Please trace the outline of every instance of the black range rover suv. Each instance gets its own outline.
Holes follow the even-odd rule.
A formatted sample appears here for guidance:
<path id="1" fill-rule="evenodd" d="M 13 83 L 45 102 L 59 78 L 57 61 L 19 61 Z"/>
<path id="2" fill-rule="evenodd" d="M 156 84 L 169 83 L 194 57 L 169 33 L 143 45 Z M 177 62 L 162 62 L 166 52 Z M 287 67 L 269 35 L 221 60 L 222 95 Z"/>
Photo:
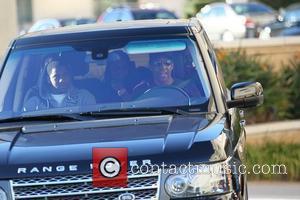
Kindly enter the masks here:
<path id="1" fill-rule="evenodd" d="M 221 71 L 210 43 L 200 23 L 194 19 L 189 20 L 158 20 L 123 22 L 99 25 L 87 25 L 49 30 L 28 34 L 15 39 L 11 44 L 5 60 L 0 69 L 0 199 L 117 199 L 121 200 L 146 199 L 247 199 L 247 187 L 246 176 L 238 170 L 244 160 L 245 133 L 242 112 L 238 109 L 260 105 L 263 100 L 263 91 L 259 82 L 244 82 L 233 85 L 230 91 L 225 87 Z M 92 148 L 121 147 L 128 149 L 128 174 L 127 185 L 123 187 L 93 187 L 92 182 L 92 150 Z M 160 167 L 155 170 L 144 170 L 146 165 L 166 166 L 166 169 L 187 166 L 197 171 L 164 170 Z M 133 173 L 131 169 L 141 164 L 145 167 L 137 173 Z M 106 169 L 109 173 L 118 166 L 111 162 Z M 218 173 L 212 173 L 211 168 L 219 168 Z"/>

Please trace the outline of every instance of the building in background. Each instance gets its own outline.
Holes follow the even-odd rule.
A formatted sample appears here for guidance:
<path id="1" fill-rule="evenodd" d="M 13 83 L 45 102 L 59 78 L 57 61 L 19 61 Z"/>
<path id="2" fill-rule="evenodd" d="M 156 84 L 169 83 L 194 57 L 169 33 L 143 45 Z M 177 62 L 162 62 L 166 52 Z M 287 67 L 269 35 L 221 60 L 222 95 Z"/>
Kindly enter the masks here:
<path id="1" fill-rule="evenodd" d="M 94 17 L 94 0 L 41 0 L 32 0 L 32 6 L 33 20 L 36 21 L 40 19 L 47 18 L 81 18 L 81 17 L 85 18 L 89 18 Z M 18 0 L 21 1 L 23 0 Z"/>
<path id="2" fill-rule="evenodd" d="M 0 0 L 0 6 L 1 10 L 0 15 L 0 58 L 3 57 L 4 52 L 8 45 L 10 40 L 20 34 L 24 33 L 35 21 L 46 18 L 91 18 L 95 17 L 94 8 L 94 4 L 95 0 L 33 0 Z"/>
<path id="3" fill-rule="evenodd" d="M 19 31 L 28 30 L 29 27 L 35 22 L 42 19 L 51 18 L 65 19 L 68 18 L 94 18 L 94 0 L 83 0 L 85 1 L 79 0 L 16 0 L 17 2 L 18 15 Z"/>
<path id="4" fill-rule="evenodd" d="M 13 0 L 0 0 L 0 9 L 1 7 L 0 17 L 0 61 L 10 41 L 17 33 L 17 9 L 16 2 Z"/>
<path id="5" fill-rule="evenodd" d="M 177 17 L 183 17 L 183 10 L 186 0 L 172 0 L 174 1 L 166 0 L 0 0 L 0 6 L 1 10 L 0 15 L 0 59 L 8 45 L 10 40 L 18 35 L 26 32 L 31 26 L 35 22 L 41 19 L 50 18 L 57 18 L 61 19 L 72 18 L 96 18 L 108 7 L 112 5 L 132 3 L 146 7 L 153 6 L 157 8 L 165 8 L 176 13 Z"/>

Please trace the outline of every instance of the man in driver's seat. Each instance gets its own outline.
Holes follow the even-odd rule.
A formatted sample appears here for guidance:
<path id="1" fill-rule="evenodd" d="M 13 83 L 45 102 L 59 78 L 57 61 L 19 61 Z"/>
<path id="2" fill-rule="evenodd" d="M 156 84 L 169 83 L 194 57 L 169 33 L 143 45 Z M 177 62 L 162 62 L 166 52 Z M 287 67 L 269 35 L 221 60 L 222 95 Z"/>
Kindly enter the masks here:
<path id="1" fill-rule="evenodd" d="M 75 106 L 80 106 L 94 104 L 96 103 L 93 95 L 86 90 L 78 89 L 73 86 L 71 72 L 68 66 L 56 60 L 51 60 L 46 66 L 46 80 L 42 80 L 40 87 L 37 92 L 33 95 L 27 94 L 27 99 L 25 99 L 24 107 L 24 111 L 30 111 L 42 109 L 55 108 Z"/>
<path id="2" fill-rule="evenodd" d="M 177 79 L 176 80 L 173 76 L 174 63 L 170 56 L 166 54 L 159 54 L 154 57 L 150 64 L 150 68 L 151 68 L 153 74 L 154 84 L 156 86 L 171 86 L 179 88 L 183 90 L 191 97 L 199 96 L 201 95 L 199 90 L 194 83 L 190 80 L 184 81 Z"/>

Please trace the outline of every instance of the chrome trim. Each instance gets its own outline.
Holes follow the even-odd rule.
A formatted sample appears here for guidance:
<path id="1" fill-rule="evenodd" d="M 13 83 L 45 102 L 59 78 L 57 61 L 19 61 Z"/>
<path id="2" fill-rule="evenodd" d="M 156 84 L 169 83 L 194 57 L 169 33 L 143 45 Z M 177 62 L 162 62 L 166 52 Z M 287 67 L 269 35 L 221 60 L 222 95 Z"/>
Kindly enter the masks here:
<path id="1" fill-rule="evenodd" d="M 106 190 L 102 191 L 93 191 L 75 192 L 70 193 L 72 192 L 60 193 L 54 194 L 36 195 L 29 195 L 25 197 L 21 196 L 16 196 L 18 195 L 14 196 L 19 199 L 23 199 L 38 198 L 54 197 L 67 196 L 65 195 L 72 196 L 79 195 L 90 194 L 94 194 L 111 193 L 116 192 L 131 191 L 135 191 L 151 189 L 156 189 L 159 187 L 155 186 L 145 186 L 147 187 L 131 188 L 113 189 Z"/>
<path id="2" fill-rule="evenodd" d="M 160 194 L 160 189 L 162 181 L 162 172 L 163 174 L 162 170 L 159 169 L 158 174 L 158 179 L 157 186 L 158 186 L 155 200 L 159 200 Z"/>
<path id="3" fill-rule="evenodd" d="M 58 181 L 53 182 L 49 181 L 42 182 L 30 183 L 14 183 L 12 180 L 12 186 L 14 187 L 35 186 L 52 185 L 66 184 L 79 183 L 83 183 L 92 182 L 92 178 L 88 178 L 86 179 L 76 180 Z M 130 175 L 129 174 L 128 179 L 135 179 L 140 178 L 155 177 L 160 175 L 158 173 L 154 173 L 152 174 Z"/>
<path id="4" fill-rule="evenodd" d="M 93 199 L 93 195 L 106 196 L 104 199 L 114 199 L 114 196 L 124 192 L 130 192 L 142 195 L 137 199 L 147 199 L 143 198 L 144 192 L 148 200 L 158 200 L 158 192 L 160 181 L 160 174 L 159 170 L 148 173 L 141 173 L 134 175 L 129 172 L 128 177 L 128 186 L 124 187 L 101 187 L 97 188 L 92 186 L 92 175 L 90 174 L 72 175 L 47 177 L 43 177 L 16 179 L 10 181 L 12 189 L 13 189 L 14 199 L 32 199 L 41 198 L 45 199 L 52 198 L 73 198 L 77 199 L 77 195 L 79 199 L 83 196 L 87 197 L 89 199 Z M 112 196 L 112 198 L 108 197 Z"/>
<path id="5" fill-rule="evenodd" d="M 15 196 L 13 186 L 13 182 L 11 179 L 9 182 L 10 188 L 10 192 L 12 200 L 15 200 Z"/>
<path id="6" fill-rule="evenodd" d="M 231 92 L 232 96 L 233 101 L 234 100 L 246 98 L 253 97 L 257 97 L 263 95 L 263 89 L 262 85 L 258 82 L 246 82 L 242 83 L 238 83 L 232 86 Z"/>
<path id="7" fill-rule="evenodd" d="M 151 124 L 166 123 L 170 122 L 170 121 L 172 117 L 171 115 L 161 115 L 159 116 L 135 117 L 127 118 L 110 119 L 98 120 L 85 121 L 73 122 L 55 123 L 38 125 L 27 125 L 22 127 L 22 132 L 25 133 L 34 133 L 38 132 L 55 131 L 69 130 L 80 129 L 101 128 L 105 127 L 126 126 L 130 125 L 147 124 Z"/>

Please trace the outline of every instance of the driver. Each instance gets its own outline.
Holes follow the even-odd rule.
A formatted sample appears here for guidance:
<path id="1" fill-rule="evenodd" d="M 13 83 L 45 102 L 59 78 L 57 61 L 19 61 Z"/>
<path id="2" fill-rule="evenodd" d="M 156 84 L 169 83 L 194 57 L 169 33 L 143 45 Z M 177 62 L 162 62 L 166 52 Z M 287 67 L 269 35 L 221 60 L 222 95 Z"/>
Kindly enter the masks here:
<path id="1" fill-rule="evenodd" d="M 34 95 L 26 99 L 24 106 L 24 111 L 29 111 L 41 109 L 52 108 L 56 108 L 74 106 L 78 106 L 96 104 L 94 96 L 87 91 L 88 90 L 78 89 L 73 86 L 71 73 L 67 65 L 60 62 L 56 60 L 51 60 L 46 66 L 46 72 L 47 72 L 46 76 L 45 87 L 39 90 L 38 94 Z"/>
<path id="2" fill-rule="evenodd" d="M 178 81 L 173 78 L 172 73 L 174 68 L 174 64 L 172 60 L 167 56 L 165 56 L 161 55 L 154 60 L 151 65 L 151 69 L 153 73 L 154 84 L 158 86 L 167 86 L 172 85 L 177 83 Z"/>
<path id="3" fill-rule="evenodd" d="M 190 97 L 200 96 L 200 93 L 195 84 L 189 80 L 188 81 L 184 81 L 177 79 L 176 80 L 173 76 L 174 63 L 170 56 L 166 54 L 159 54 L 154 57 L 150 65 L 150 69 L 152 70 L 154 82 L 154 86 L 171 86 L 183 89 Z"/>

